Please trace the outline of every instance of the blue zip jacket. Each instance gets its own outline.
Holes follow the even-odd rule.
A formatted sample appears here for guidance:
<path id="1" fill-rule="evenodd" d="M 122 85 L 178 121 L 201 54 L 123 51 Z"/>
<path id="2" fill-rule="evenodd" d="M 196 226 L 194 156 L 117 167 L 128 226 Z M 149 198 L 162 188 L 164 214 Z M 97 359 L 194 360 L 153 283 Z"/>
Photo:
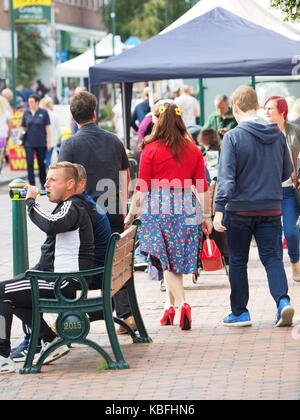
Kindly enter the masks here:
<path id="1" fill-rule="evenodd" d="M 95 246 L 94 261 L 94 267 L 103 267 L 105 259 L 106 251 L 110 237 L 111 233 L 111 229 L 109 221 L 107 216 L 104 212 L 102 208 L 96 203 L 90 195 L 88 195 L 86 191 L 83 194 L 87 200 L 91 203 L 93 208 L 98 212 L 93 223 L 94 242 Z M 99 275 L 93 276 L 92 280 L 92 284 L 90 287 L 91 290 L 99 289 L 102 288 L 102 279 L 103 275 L 101 272 Z"/>
<path id="2" fill-rule="evenodd" d="M 250 121 L 241 122 L 236 128 L 228 132 L 224 137 L 218 171 L 218 184 L 214 207 L 215 211 L 224 211 L 226 206 L 227 211 L 281 210 L 282 192 L 282 182 L 286 181 L 292 174 L 293 168 L 285 137 L 276 124 L 269 124 L 257 116 Z"/>

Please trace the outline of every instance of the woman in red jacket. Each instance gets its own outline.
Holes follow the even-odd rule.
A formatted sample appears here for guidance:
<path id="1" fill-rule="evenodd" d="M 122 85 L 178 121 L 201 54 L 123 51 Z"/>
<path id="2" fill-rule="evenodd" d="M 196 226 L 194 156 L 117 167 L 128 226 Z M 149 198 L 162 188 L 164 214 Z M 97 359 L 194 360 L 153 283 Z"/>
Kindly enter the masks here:
<path id="1" fill-rule="evenodd" d="M 204 160 L 200 151 L 194 144 L 182 119 L 182 111 L 172 100 L 162 100 L 155 105 L 154 114 L 154 126 L 150 135 L 143 140 L 138 182 L 129 212 L 125 220 L 125 227 L 129 226 L 134 218 L 141 215 L 142 226 L 139 230 L 139 239 L 142 251 L 150 257 L 152 261 L 159 262 L 164 272 L 164 277 L 167 290 L 167 297 L 164 313 L 160 323 L 164 325 L 173 325 L 175 313 L 175 302 L 180 309 L 180 329 L 187 330 L 191 328 L 191 306 L 186 302 L 183 284 L 183 274 L 196 273 L 200 263 L 200 255 L 202 243 L 202 226 L 203 220 L 210 233 L 212 229 L 211 216 L 209 210 L 209 202 L 208 187 L 205 176 Z"/>

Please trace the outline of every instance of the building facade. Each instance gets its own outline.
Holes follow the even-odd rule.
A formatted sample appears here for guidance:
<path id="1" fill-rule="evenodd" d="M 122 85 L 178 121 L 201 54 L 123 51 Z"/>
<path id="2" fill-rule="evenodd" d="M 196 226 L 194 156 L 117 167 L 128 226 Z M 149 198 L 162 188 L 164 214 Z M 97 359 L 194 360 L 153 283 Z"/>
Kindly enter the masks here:
<path id="1" fill-rule="evenodd" d="M 41 79 L 47 87 L 54 81 L 54 70 L 56 64 L 68 60 L 85 51 L 92 46 L 94 42 L 100 41 L 107 33 L 107 29 L 103 20 L 103 16 L 102 11 L 105 0 L 52 0 L 52 14 L 51 23 L 36 25 L 37 30 L 47 41 L 47 45 L 44 52 L 48 58 L 41 64 L 37 79 Z M 0 0 L 0 79 L 5 79 L 7 84 L 9 84 L 10 71 L 11 43 L 10 39 L 11 35 L 10 29 L 9 0 Z M 15 43 L 17 53 L 17 39 Z"/>

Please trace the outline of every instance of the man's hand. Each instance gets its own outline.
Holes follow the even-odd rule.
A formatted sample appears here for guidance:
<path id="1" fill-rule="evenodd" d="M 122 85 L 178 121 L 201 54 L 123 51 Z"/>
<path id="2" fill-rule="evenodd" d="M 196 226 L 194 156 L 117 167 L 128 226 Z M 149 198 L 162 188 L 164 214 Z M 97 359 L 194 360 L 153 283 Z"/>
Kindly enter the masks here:
<path id="1" fill-rule="evenodd" d="M 223 136 L 230 130 L 227 128 L 223 128 L 219 130 L 219 134 L 222 136 Z"/>
<path id="2" fill-rule="evenodd" d="M 125 230 L 130 227 L 134 219 L 134 215 L 133 215 L 130 213 L 128 213 L 126 217 L 124 219 L 124 228 Z"/>
<path id="3" fill-rule="evenodd" d="M 214 218 L 213 225 L 215 230 L 219 232 L 223 232 L 227 230 L 225 226 L 224 227 L 222 223 L 223 219 L 223 213 L 221 212 L 216 212 Z"/>
<path id="4" fill-rule="evenodd" d="M 26 199 L 31 198 L 36 199 L 37 196 L 39 192 L 39 189 L 35 186 L 33 186 L 28 184 L 23 188 L 27 189 Z"/>

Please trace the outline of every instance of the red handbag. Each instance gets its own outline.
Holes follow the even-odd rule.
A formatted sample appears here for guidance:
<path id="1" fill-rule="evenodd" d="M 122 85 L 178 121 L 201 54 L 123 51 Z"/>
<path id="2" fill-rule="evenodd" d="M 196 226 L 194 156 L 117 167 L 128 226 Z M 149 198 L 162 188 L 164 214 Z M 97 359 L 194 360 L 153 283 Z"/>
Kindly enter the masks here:
<path id="1" fill-rule="evenodd" d="M 221 254 L 214 240 L 210 239 L 209 236 L 207 229 L 202 230 L 206 236 L 203 246 L 201 255 L 201 259 L 204 271 L 215 271 L 220 270 L 224 268 Z"/>

